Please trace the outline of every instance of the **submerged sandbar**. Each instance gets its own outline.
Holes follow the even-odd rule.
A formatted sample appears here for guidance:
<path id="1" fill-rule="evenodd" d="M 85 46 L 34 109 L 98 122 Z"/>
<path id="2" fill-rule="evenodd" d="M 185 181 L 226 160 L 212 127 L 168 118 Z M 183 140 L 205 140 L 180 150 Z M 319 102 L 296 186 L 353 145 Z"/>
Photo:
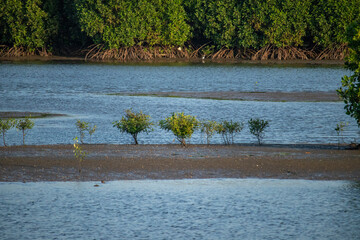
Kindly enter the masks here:
<path id="1" fill-rule="evenodd" d="M 336 102 L 341 100 L 335 91 L 333 92 L 252 92 L 230 91 L 223 91 L 219 92 L 143 92 L 133 93 L 129 92 L 113 93 L 107 95 L 130 96 L 139 96 L 162 97 L 188 98 L 201 99 L 226 100 L 251 101 L 258 101 L 281 102 Z"/>

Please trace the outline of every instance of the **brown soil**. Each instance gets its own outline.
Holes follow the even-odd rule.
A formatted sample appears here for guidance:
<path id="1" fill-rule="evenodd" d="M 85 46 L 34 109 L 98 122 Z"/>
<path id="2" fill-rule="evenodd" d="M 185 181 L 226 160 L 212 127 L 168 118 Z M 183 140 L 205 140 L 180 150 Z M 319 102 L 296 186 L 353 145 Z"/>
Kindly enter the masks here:
<path id="1" fill-rule="evenodd" d="M 26 118 L 24 117 L 37 118 L 52 117 L 67 116 L 63 114 L 41 113 L 39 112 L 22 112 L 14 111 L 12 112 L 0 112 L 0 119 L 5 118 Z"/>
<path id="2" fill-rule="evenodd" d="M 264 178 L 311 179 L 334 180 L 340 179 L 349 180 L 360 180 L 360 150 L 339 150 L 334 145 L 268 145 L 264 146 L 244 145 L 233 145 L 229 146 L 219 145 L 192 145 L 185 148 L 178 145 L 100 145 L 80 145 L 88 154 L 82 163 L 81 173 L 78 172 L 78 161 L 74 158 L 72 145 L 24 146 L 0 147 L 0 181 L 92 181 L 130 179 L 171 179 L 194 178 Z"/>
<path id="3" fill-rule="evenodd" d="M 336 92 L 248 92 L 226 91 L 221 92 L 153 92 L 131 93 L 115 93 L 109 95 L 132 96 L 144 96 L 165 97 L 194 98 L 205 99 L 228 100 L 253 101 L 260 101 L 283 102 L 330 102 L 341 101 L 339 97 Z"/>

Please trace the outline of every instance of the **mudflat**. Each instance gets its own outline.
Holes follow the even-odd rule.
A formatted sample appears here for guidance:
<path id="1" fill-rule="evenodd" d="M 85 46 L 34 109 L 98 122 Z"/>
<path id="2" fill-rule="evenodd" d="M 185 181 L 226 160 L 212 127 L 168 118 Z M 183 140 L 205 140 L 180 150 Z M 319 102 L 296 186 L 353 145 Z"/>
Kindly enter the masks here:
<path id="1" fill-rule="evenodd" d="M 248 101 L 258 101 L 281 102 L 336 102 L 341 100 L 335 91 L 331 92 L 250 92 L 228 91 L 222 91 L 218 92 L 149 92 L 129 93 L 131 92 L 113 93 L 108 95 L 131 96 L 139 96 L 162 97 L 184 98 L 207 99 L 225 100 Z"/>
<path id="2" fill-rule="evenodd" d="M 294 179 L 334 180 L 360 180 L 360 150 L 351 150 L 343 146 L 339 149 L 334 145 L 267 145 L 259 146 L 247 144 L 235 145 L 191 145 L 184 147 L 175 144 L 165 145 L 130 145 L 86 144 L 81 146 L 87 155 L 80 165 L 78 160 L 74 156 L 72 145 L 53 145 L 0 147 L 0 181 L 15 182 L 58 181 L 99 181 L 145 179 L 172 179 L 195 178 L 261 178 Z"/>

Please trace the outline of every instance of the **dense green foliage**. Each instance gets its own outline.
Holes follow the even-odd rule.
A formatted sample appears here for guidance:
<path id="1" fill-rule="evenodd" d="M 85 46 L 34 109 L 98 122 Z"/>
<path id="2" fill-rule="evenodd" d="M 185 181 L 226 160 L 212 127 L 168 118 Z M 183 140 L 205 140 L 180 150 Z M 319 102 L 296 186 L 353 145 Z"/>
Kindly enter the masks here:
<path id="1" fill-rule="evenodd" d="M 147 133 L 151 131 L 153 123 L 150 120 L 150 116 L 143 113 L 141 111 L 137 113 L 138 112 L 132 112 L 129 108 L 126 112 L 125 116 L 123 116 L 121 120 L 113 122 L 113 127 L 117 127 L 122 133 L 126 133 L 130 134 L 133 138 L 135 144 L 138 144 L 138 134 L 142 132 L 146 132 Z"/>
<path id="2" fill-rule="evenodd" d="M 207 55 L 222 49 L 252 49 L 254 54 L 261 49 L 287 49 L 287 51 L 296 51 L 289 48 L 308 49 L 316 48 L 321 56 L 326 57 L 330 54 L 320 54 L 321 51 L 328 49 L 340 49 L 346 42 L 346 28 L 352 21 L 360 21 L 360 0 L 179 0 L 112 0 L 108 1 L 100 0 L 0 0 L 0 45 L 22 49 L 30 53 L 49 51 L 66 53 L 68 49 L 85 48 L 93 44 L 101 45 L 101 49 L 106 50 L 138 46 L 150 48 L 154 46 L 169 47 L 187 47 L 188 49 L 202 47 L 198 53 Z"/>
<path id="3" fill-rule="evenodd" d="M 198 128 L 199 124 L 199 122 L 196 118 L 195 116 L 187 115 L 186 116 L 183 112 L 181 113 L 174 113 L 169 117 L 164 120 L 159 121 L 160 128 L 172 132 L 180 143 L 184 146 L 186 146 L 186 139 L 190 139 L 194 131 Z"/>
<path id="4" fill-rule="evenodd" d="M 360 21 L 354 23 L 350 25 L 347 31 L 347 38 L 349 43 L 350 51 L 349 57 L 347 59 L 346 65 L 349 70 L 354 71 L 353 75 L 349 76 L 344 76 L 342 79 L 342 85 L 337 91 L 340 97 L 344 100 L 346 113 L 352 117 L 356 120 L 359 127 L 360 127 Z"/>
<path id="5" fill-rule="evenodd" d="M 75 0 L 76 3 L 81 29 L 89 35 L 93 39 L 94 43 L 103 44 L 109 49 L 138 45 L 147 44 L 151 46 L 156 44 L 165 45 L 181 45 L 188 39 L 190 27 L 185 23 L 186 14 L 181 4 L 181 0 L 168 1 L 154 0 L 141 0 L 137 1 L 127 0 L 95 1 L 89 0 Z"/>

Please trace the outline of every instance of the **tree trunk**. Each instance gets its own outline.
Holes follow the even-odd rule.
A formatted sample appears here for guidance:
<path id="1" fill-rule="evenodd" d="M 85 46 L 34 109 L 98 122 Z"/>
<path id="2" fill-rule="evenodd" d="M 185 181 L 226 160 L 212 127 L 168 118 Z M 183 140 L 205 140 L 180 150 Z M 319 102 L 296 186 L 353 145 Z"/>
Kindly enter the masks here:
<path id="1" fill-rule="evenodd" d="M 25 130 L 21 130 L 23 131 L 23 145 L 25 145 Z"/>
<path id="2" fill-rule="evenodd" d="M 5 132 L 3 132 L 3 142 L 5 147 L 6 147 L 5 138 Z"/>
<path id="3" fill-rule="evenodd" d="M 135 145 L 138 145 L 137 136 L 138 135 L 132 135 L 134 140 Z"/>

